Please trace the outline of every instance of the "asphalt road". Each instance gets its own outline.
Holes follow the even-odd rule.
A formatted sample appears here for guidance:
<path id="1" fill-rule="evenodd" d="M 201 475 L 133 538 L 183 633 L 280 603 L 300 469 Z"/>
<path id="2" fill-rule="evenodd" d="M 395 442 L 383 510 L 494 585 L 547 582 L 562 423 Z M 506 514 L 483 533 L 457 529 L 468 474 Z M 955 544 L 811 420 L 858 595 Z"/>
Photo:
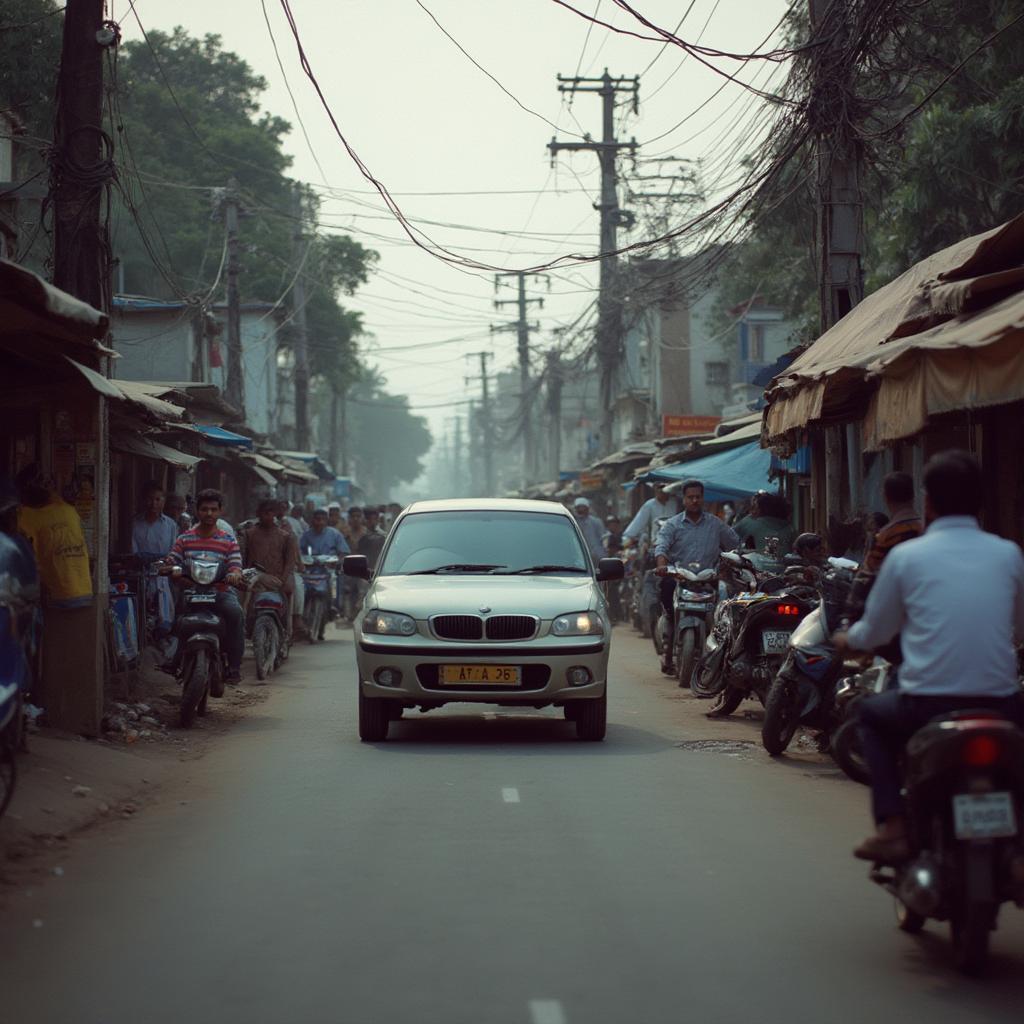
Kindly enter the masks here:
<path id="1" fill-rule="evenodd" d="M 752 722 L 706 723 L 699 706 L 658 675 L 650 646 L 617 629 L 609 734 L 605 744 L 577 743 L 571 726 L 552 711 L 482 715 L 449 708 L 400 722 L 383 745 L 361 745 L 356 736 L 352 648 L 339 632 L 320 648 L 302 649 L 272 684 L 273 693 L 201 760 L 188 766 L 183 784 L 137 818 L 77 844 L 64 872 L 7 910 L 0 928 L 0 1021 L 22 1024 L 582 1024 L 674 1024 L 680 1022 L 927 1021 L 931 1024 L 1018 1020 L 1024 1000 L 1024 913 L 1005 908 L 989 979 L 963 980 L 948 966 L 947 934 L 934 925 L 916 939 L 895 931 L 887 898 L 848 853 L 867 823 L 864 790 L 804 758 L 772 763 L 755 746 Z"/>

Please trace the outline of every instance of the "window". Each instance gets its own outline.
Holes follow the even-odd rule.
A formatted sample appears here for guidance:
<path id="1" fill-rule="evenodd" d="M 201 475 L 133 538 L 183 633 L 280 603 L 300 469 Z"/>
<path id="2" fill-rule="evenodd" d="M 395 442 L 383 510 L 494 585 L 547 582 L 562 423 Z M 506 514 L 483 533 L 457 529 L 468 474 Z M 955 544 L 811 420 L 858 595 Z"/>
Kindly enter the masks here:
<path id="1" fill-rule="evenodd" d="M 764 362 L 765 341 L 765 325 L 762 323 L 754 323 L 750 325 L 749 342 L 748 361 L 756 363 L 760 363 Z"/>
<path id="2" fill-rule="evenodd" d="M 729 362 L 709 362 L 705 364 L 706 376 L 706 384 L 709 386 L 726 386 L 729 382 Z"/>

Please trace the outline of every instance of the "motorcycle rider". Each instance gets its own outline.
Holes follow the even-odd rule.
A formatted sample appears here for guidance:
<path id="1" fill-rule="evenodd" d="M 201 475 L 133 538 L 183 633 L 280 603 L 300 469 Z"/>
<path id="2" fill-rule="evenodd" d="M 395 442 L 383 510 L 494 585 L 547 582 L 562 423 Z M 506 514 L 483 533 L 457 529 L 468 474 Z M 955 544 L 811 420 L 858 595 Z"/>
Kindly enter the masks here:
<path id="1" fill-rule="evenodd" d="M 1014 637 L 1024 638 L 1024 557 L 1016 544 L 981 530 L 977 515 L 984 484 L 980 464 L 969 452 L 948 451 L 931 458 L 924 472 L 926 534 L 902 544 L 888 553 L 868 597 L 863 618 L 846 632 L 839 631 L 834 638 L 838 650 L 873 650 L 901 633 L 903 660 L 897 689 L 865 698 L 858 707 L 863 751 L 871 777 L 873 813 L 878 830 L 854 849 L 855 857 L 881 863 L 900 863 L 911 855 L 902 796 L 899 757 L 908 738 L 935 716 L 960 709 L 987 707 L 1024 725 Z"/>
<path id="2" fill-rule="evenodd" d="M 670 564 L 693 565 L 697 572 L 717 566 L 721 551 L 734 550 L 741 544 L 737 533 L 718 518 L 704 511 L 704 484 L 698 479 L 688 479 L 682 485 L 684 511 L 668 520 L 660 530 L 655 547 L 656 575 L 661 577 L 660 598 L 667 617 L 669 627 L 667 635 L 673 638 L 675 631 L 673 597 L 677 582 L 666 575 Z M 666 675 L 674 675 L 673 644 L 667 644 L 661 670 Z"/>
<path id="3" fill-rule="evenodd" d="M 317 508 L 313 513 L 311 527 L 302 534 L 299 543 L 301 553 L 317 556 L 335 555 L 340 560 L 350 552 L 349 545 L 340 531 L 329 525 L 329 514 L 327 508 Z M 340 594 L 336 579 L 333 599 L 329 604 L 333 614 L 340 614 Z"/>
<path id="4" fill-rule="evenodd" d="M 259 502 L 257 523 L 246 530 L 244 563 L 247 568 L 258 564 L 262 567 L 263 573 L 255 590 L 275 590 L 283 594 L 290 608 L 293 600 L 295 567 L 298 561 L 298 548 L 297 539 L 291 531 L 280 526 L 277 521 L 278 501 L 271 497 Z M 290 612 L 285 621 L 291 622 Z"/>
<path id="5" fill-rule="evenodd" d="M 781 494 L 762 491 L 754 495 L 749 514 L 736 523 L 733 528 L 746 546 L 760 553 L 766 553 L 769 538 L 773 537 L 778 539 L 777 557 L 781 558 L 790 552 L 796 535 L 794 529 L 789 521 L 789 504 Z"/>
<path id="6" fill-rule="evenodd" d="M 217 594 L 215 608 L 224 623 L 224 640 L 228 669 L 224 682 L 238 684 L 241 680 L 241 666 L 245 644 L 243 612 L 232 588 L 241 583 L 242 560 L 239 546 L 235 536 L 217 526 L 223 507 L 223 495 L 214 489 L 204 489 L 196 495 L 197 526 L 178 535 L 166 560 L 170 564 L 183 565 L 190 555 L 205 552 L 219 553 L 227 560 L 228 571 L 224 580 L 216 584 Z"/>
<path id="7" fill-rule="evenodd" d="M 657 520 L 673 517 L 682 511 L 679 501 L 675 496 L 667 493 L 665 484 L 661 482 L 654 482 L 654 496 L 644 503 L 622 533 L 623 540 L 635 543 L 647 539 L 652 545 L 656 542 L 659 529 Z"/>

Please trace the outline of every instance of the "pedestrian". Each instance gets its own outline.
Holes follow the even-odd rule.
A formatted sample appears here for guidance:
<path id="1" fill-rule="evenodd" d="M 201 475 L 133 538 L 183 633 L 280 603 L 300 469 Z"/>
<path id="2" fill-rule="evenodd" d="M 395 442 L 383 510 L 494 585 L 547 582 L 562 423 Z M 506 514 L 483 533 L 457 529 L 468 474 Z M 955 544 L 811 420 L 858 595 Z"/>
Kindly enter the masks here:
<path id="1" fill-rule="evenodd" d="M 232 587 L 240 583 L 242 566 L 241 553 L 236 537 L 219 527 L 224 499 L 220 492 L 213 489 L 203 489 L 196 497 L 198 521 L 196 526 L 178 535 L 168 558 L 170 563 L 182 565 L 191 554 L 216 553 L 227 561 L 228 571 L 224 580 L 216 584 L 216 610 L 224 623 L 224 648 L 228 666 L 224 682 L 237 684 L 241 682 L 241 668 L 245 642 L 243 613 Z"/>
<path id="2" fill-rule="evenodd" d="M 676 581 L 667 576 L 668 565 L 679 564 L 698 572 L 717 566 L 722 551 L 734 550 L 740 543 L 737 533 L 720 519 L 704 511 L 704 486 L 701 480 L 689 479 L 682 484 L 684 511 L 668 520 L 660 530 L 655 548 L 656 574 L 661 578 L 660 597 L 668 622 L 667 636 L 674 637 L 675 623 L 673 600 Z M 667 643 L 661 669 L 667 675 L 674 675 L 673 645 Z"/>
<path id="3" fill-rule="evenodd" d="M 280 499 L 277 503 L 278 524 L 294 538 L 296 555 L 295 566 L 293 574 L 293 588 L 291 606 L 291 627 L 293 636 L 303 636 L 306 632 L 303 618 L 305 593 L 302 575 L 302 564 L 298 552 L 299 539 L 304 531 L 304 525 L 291 514 L 292 509 L 287 501 Z"/>
<path id="4" fill-rule="evenodd" d="M 364 512 L 365 532 L 360 539 L 357 552 L 365 556 L 371 573 L 375 570 L 378 559 L 387 536 L 381 529 L 379 524 L 380 514 L 378 507 L 367 505 Z"/>
<path id="5" fill-rule="evenodd" d="M 16 482 L 21 503 L 18 513 L 18 528 L 31 544 L 41 580 L 44 606 L 57 609 L 71 609 L 89 606 L 94 601 L 88 551 L 80 518 L 76 510 L 56 493 L 45 478 L 38 463 L 30 463 L 17 475 Z"/>
<path id="6" fill-rule="evenodd" d="M 176 521 L 164 513 L 166 496 L 162 487 L 155 481 L 149 481 L 144 490 L 143 511 L 134 518 L 132 525 L 132 553 L 140 555 L 145 563 L 166 559 L 179 532 Z M 170 580 L 165 576 L 146 576 L 147 605 L 151 595 L 156 600 L 156 620 L 154 624 L 154 638 L 168 637 L 172 629 L 174 618 L 174 601 Z"/>
<path id="7" fill-rule="evenodd" d="M 342 533 L 343 531 L 344 521 L 340 504 L 336 501 L 328 504 L 327 508 L 328 512 L 328 525 Z"/>
<path id="8" fill-rule="evenodd" d="M 780 558 L 791 552 L 796 533 L 789 520 L 790 512 L 788 502 L 779 494 L 761 490 L 753 497 L 749 514 L 735 524 L 734 530 L 745 546 L 761 554 L 767 554 Z"/>
<path id="9" fill-rule="evenodd" d="M 622 526 L 618 516 L 610 513 L 605 520 L 604 549 L 606 557 L 619 558 L 624 548 L 624 543 L 622 535 Z M 609 605 L 609 613 L 613 626 L 623 620 L 622 597 L 622 580 L 613 580 L 605 584 Z"/>
<path id="10" fill-rule="evenodd" d="M 184 496 L 171 492 L 166 495 L 164 509 L 164 514 L 173 520 L 179 533 L 189 528 L 194 524 L 186 509 L 186 500 Z"/>
<path id="11" fill-rule="evenodd" d="M 591 503 L 585 496 L 579 496 L 574 499 L 573 506 L 573 514 L 579 527 L 593 562 L 595 566 L 604 556 L 604 530 L 599 520 L 591 516 Z"/>
<path id="12" fill-rule="evenodd" d="M 646 542 L 652 549 L 656 541 L 660 527 L 660 520 L 667 519 L 678 514 L 683 509 L 677 498 L 667 492 L 665 482 L 654 482 L 654 495 L 643 504 L 623 532 L 624 540 L 633 543 Z"/>

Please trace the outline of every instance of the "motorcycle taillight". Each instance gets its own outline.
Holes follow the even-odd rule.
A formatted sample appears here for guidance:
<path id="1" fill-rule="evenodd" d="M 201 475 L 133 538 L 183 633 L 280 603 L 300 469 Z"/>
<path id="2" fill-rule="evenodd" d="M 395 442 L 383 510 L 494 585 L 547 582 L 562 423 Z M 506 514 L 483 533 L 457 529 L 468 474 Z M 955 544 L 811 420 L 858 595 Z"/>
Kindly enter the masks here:
<path id="1" fill-rule="evenodd" d="M 790 616 L 797 616 L 800 614 L 800 610 L 798 606 L 789 604 L 781 604 L 777 606 L 776 610 L 779 615 Z"/>
<path id="2" fill-rule="evenodd" d="M 974 768 L 989 767 L 996 763 L 1000 754 L 1001 746 L 997 738 L 987 734 L 980 734 L 967 739 L 961 748 L 961 756 L 964 764 Z"/>

